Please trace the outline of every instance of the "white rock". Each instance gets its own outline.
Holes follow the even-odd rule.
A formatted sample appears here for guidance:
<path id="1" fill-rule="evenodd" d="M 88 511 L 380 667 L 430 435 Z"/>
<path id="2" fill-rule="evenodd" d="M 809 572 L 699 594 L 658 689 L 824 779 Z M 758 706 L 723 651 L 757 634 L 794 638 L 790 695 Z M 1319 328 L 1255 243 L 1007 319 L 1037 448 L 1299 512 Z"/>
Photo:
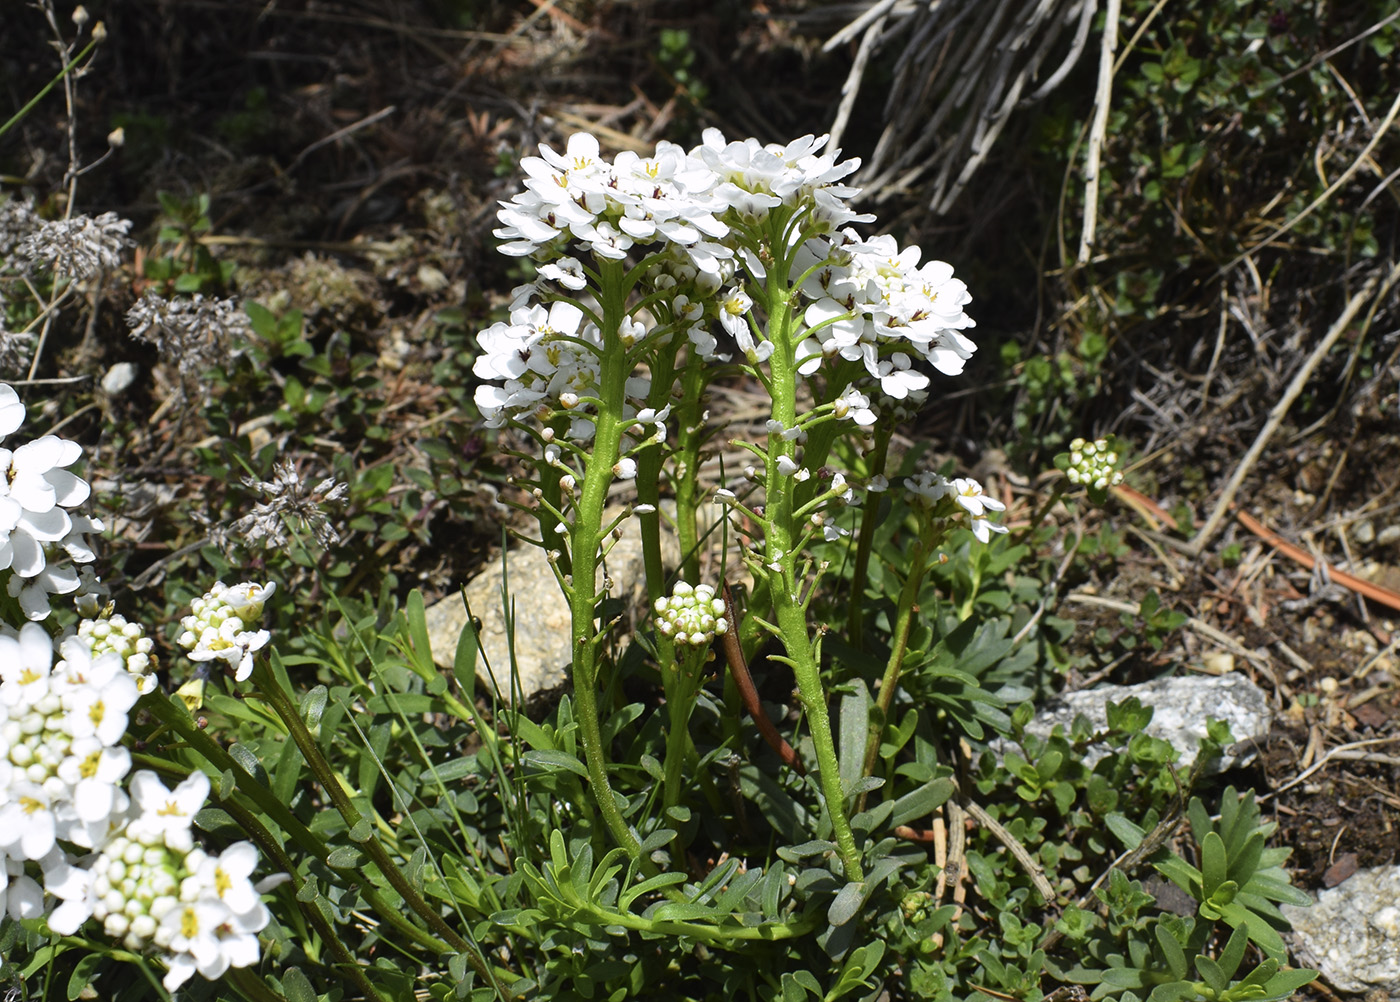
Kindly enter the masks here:
<path id="1" fill-rule="evenodd" d="M 1153 717 L 1145 732 L 1170 743 L 1182 753 L 1178 765 L 1186 769 L 1194 762 L 1199 742 L 1207 736 L 1206 719 L 1225 720 L 1237 744 L 1223 753 L 1215 771 L 1222 771 L 1246 763 L 1254 757 L 1256 743 L 1262 741 L 1269 731 L 1272 715 L 1266 694 L 1243 674 L 1231 673 L 1218 676 L 1186 676 L 1167 678 L 1131 686 L 1104 686 L 1060 695 L 1040 709 L 1027 727 L 1028 733 L 1047 738 L 1058 724 L 1068 733 L 1076 716 L 1083 714 L 1096 730 L 1107 729 L 1107 705 L 1136 696 L 1143 705 L 1154 707 Z M 1105 753 L 1091 748 L 1085 758 L 1091 768 Z"/>
<path id="2" fill-rule="evenodd" d="M 1400 865 L 1359 870 L 1337 887 L 1317 892 L 1315 905 L 1309 909 L 1282 904 L 1281 909 L 1292 925 L 1295 948 L 1299 962 L 1317 968 L 1336 991 L 1360 994 L 1378 989 L 1393 995 L 1400 993 L 1400 874 Z"/>

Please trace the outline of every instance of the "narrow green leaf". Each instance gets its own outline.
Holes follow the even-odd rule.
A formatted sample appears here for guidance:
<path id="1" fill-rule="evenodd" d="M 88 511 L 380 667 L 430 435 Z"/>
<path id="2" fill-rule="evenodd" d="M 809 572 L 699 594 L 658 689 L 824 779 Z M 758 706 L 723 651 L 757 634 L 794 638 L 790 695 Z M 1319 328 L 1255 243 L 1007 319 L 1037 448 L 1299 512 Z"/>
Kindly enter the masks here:
<path id="1" fill-rule="evenodd" d="M 839 717 L 839 773 L 843 788 L 849 798 L 853 787 L 861 777 L 866 740 L 871 727 L 870 700 L 864 681 L 856 678 L 852 691 L 841 697 Z"/>
<path id="2" fill-rule="evenodd" d="M 1228 878 L 1228 862 L 1224 841 L 1218 833 L 1211 832 L 1206 835 L 1201 844 L 1201 866 L 1204 896 L 1208 899 L 1212 898 L 1217 890 Z"/>
<path id="3" fill-rule="evenodd" d="M 1217 993 L 1223 993 L 1229 985 L 1229 979 L 1214 960 L 1201 954 L 1194 958 L 1195 967 L 1202 979 Z"/>
<path id="4" fill-rule="evenodd" d="M 365 858 L 358 848 L 351 846 L 342 846 L 331 851 L 326 860 L 327 865 L 334 869 L 354 869 L 361 865 Z"/>
<path id="5" fill-rule="evenodd" d="M 1246 930 L 1237 927 L 1232 933 L 1224 949 L 1221 953 L 1218 962 L 1223 973 L 1228 979 L 1233 979 L 1243 958 L 1247 944 L 1248 938 Z"/>
<path id="6" fill-rule="evenodd" d="M 828 909 L 828 922 L 833 926 L 841 926 L 851 920 L 859 911 L 864 901 L 865 883 L 861 881 L 850 881 L 838 892 Z"/>
<path id="7" fill-rule="evenodd" d="M 314 730 L 319 725 L 328 701 L 328 688 L 323 684 L 318 684 L 306 693 L 301 702 L 300 713 L 307 725 Z"/>
<path id="8" fill-rule="evenodd" d="M 1145 830 L 1126 818 L 1123 814 L 1116 812 L 1110 812 L 1104 816 L 1104 821 L 1110 832 L 1122 842 L 1127 849 L 1132 850 L 1138 847 L 1147 834 Z"/>
<path id="9" fill-rule="evenodd" d="M 585 778 L 588 774 L 586 766 L 575 757 L 565 752 L 557 750 L 528 750 L 521 755 L 522 761 L 530 765 L 546 770 L 563 769 Z"/>
<path id="10" fill-rule="evenodd" d="M 1159 922 L 1154 927 L 1154 932 L 1163 956 L 1173 978 L 1180 980 L 1186 978 L 1189 971 L 1189 965 L 1184 951 L 1179 943 L 1163 923 Z"/>

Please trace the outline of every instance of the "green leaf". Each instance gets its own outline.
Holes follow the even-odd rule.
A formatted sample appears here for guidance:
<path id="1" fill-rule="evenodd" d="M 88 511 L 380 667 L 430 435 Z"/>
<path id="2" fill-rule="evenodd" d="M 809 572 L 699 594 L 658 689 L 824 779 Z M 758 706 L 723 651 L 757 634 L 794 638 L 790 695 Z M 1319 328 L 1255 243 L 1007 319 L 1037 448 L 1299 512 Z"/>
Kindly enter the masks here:
<path id="1" fill-rule="evenodd" d="M 331 851 L 326 860 L 327 865 L 334 869 L 353 869 L 359 867 L 365 858 L 358 848 L 351 846 L 342 846 Z"/>
<path id="2" fill-rule="evenodd" d="M 1129 820 L 1122 813 L 1112 812 L 1104 816 L 1105 824 L 1113 835 L 1119 839 L 1127 849 L 1132 850 L 1137 848 L 1146 836 L 1147 831 Z"/>
<path id="3" fill-rule="evenodd" d="M 70 1002 L 74 1002 L 81 996 L 83 992 L 96 978 L 97 969 L 105 958 L 102 953 L 92 952 L 82 957 L 75 966 L 70 976 L 67 987 L 67 998 Z"/>
<path id="4" fill-rule="evenodd" d="M 1264 984 L 1265 995 L 1260 1002 L 1272 1002 L 1290 997 L 1300 988 L 1316 980 L 1319 975 L 1317 971 L 1305 969 L 1298 969 L 1278 972 Z"/>
<path id="5" fill-rule="evenodd" d="M 1202 955 L 1197 955 L 1194 959 L 1196 969 L 1206 983 L 1217 993 L 1224 993 L 1229 984 L 1229 979 L 1214 960 Z"/>
<path id="6" fill-rule="evenodd" d="M 839 716 L 839 773 L 843 787 L 849 796 L 852 788 L 861 777 L 863 767 L 865 746 L 871 727 L 870 698 L 863 679 L 856 679 L 852 684 L 852 691 L 841 697 Z"/>
<path id="7" fill-rule="evenodd" d="M 1236 928 L 1232 933 L 1226 945 L 1219 958 L 1219 965 L 1224 975 L 1228 978 L 1234 978 L 1244 955 L 1248 940 L 1247 932 L 1243 929 Z"/>
<path id="8" fill-rule="evenodd" d="M 852 919 L 859 911 L 864 901 L 866 885 L 864 881 L 849 881 L 836 895 L 828 909 L 828 922 L 833 926 L 842 926 Z"/>
<path id="9" fill-rule="evenodd" d="M 909 792 L 895 801 L 888 823 L 892 826 L 898 826 L 906 824 L 913 819 L 927 815 L 943 805 L 951 796 L 955 788 L 953 781 L 947 777 L 938 777 Z"/>
<path id="10" fill-rule="evenodd" d="M 1189 972 L 1188 960 L 1180 944 L 1163 923 L 1159 922 L 1153 928 L 1159 947 L 1173 978 L 1180 980 L 1186 978 Z"/>
<path id="11" fill-rule="evenodd" d="M 528 764 L 547 771 L 557 769 L 562 769 L 576 774 L 586 779 L 588 774 L 586 766 L 574 756 L 562 751 L 545 749 L 541 750 L 532 749 L 522 753 L 521 760 Z"/>
<path id="12" fill-rule="evenodd" d="M 1217 889 L 1228 879 L 1228 862 L 1224 841 L 1218 833 L 1212 831 L 1206 835 L 1201 845 L 1202 858 L 1201 865 L 1204 895 L 1208 899 L 1213 898 Z"/>
<path id="13" fill-rule="evenodd" d="M 315 990 L 306 976 L 298 967 L 290 967 L 285 970 L 282 979 L 282 989 L 289 1002 L 317 1002 Z"/>
<path id="14" fill-rule="evenodd" d="M 306 693 L 301 702 L 300 712 L 302 717 L 309 727 L 313 729 L 318 727 L 328 701 L 328 688 L 323 684 L 318 684 Z"/>

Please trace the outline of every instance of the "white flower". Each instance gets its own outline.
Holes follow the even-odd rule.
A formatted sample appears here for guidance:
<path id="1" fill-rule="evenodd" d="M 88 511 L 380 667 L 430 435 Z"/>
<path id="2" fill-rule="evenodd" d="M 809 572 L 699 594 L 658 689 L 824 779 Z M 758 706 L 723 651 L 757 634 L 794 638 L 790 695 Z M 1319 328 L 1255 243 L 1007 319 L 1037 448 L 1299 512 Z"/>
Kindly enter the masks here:
<path id="1" fill-rule="evenodd" d="M 182 904 L 164 915 L 154 937 L 155 943 L 169 950 L 171 954 L 167 961 L 169 969 L 162 983 L 167 990 L 174 991 L 188 980 L 196 970 L 208 979 L 220 978 L 227 970 L 231 963 L 224 951 L 218 934 L 219 928 L 231 917 L 227 908 L 216 900 L 203 899 Z"/>
<path id="2" fill-rule="evenodd" d="M 613 472 L 616 477 L 621 480 L 631 480 L 635 478 L 637 474 L 637 464 L 635 460 L 630 458 L 621 458 L 613 467 Z"/>
<path id="3" fill-rule="evenodd" d="M 184 631 L 178 639 L 190 659 L 198 662 L 222 660 L 235 671 L 235 681 L 243 681 L 252 673 L 253 654 L 264 647 L 270 639 L 269 631 L 257 629 L 255 620 L 261 616 L 264 604 L 275 590 L 275 584 L 258 585 L 252 582 L 243 582 L 230 587 L 218 581 L 209 592 L 192 603 L 192 613 L 180 621 Z"/>
<path id="4" fill-rule="evenodd" d="M 259 904 L 259 896 L 249 878 L 258 864 L 258 852 L 251 842 L 240 842 L 228 847 L 216 858 L 201 854 L 196 866 L 191 870 L 200 895 L 218 898 L 235 915 L 253 912 Z"/>
<path id="5" fill-rule="evenodd" d="M 834 403 L 834 414 L 839 419 L 851 418 L 858 426 L 868 428 L 874 426 L 878 417 L 871 408 L 869 396 L 858 391 L 854 385 L 848 385 L 841 395 Z"/>
<path id="6" fill-rule="evenodd" d="M 57 559 L 63 554 L 48 552 L 65 550 L 72 561 L 89 562 L 95 558 L 81 534 L 101 528 L 100 523 L 73 514 L 69 511 L 89 499 L 89 484 L 66 469 L 83 456 L 79 444 L 50 435 L 11 448 L 0 448 L 0 471 L 5 475 L 0 484 L 0 570 L 13 570 L 7 586 L 10 595 L 19 597 L 27 618 L 42 619 L 49 615 L 48 594 L 76 591 L 80 579 L 72 567 Z M 13 388 L 0 383 L 0 438 L 8 437 L 22 425 L 27 411 Z"/>
<path id="7" fill-rule="evenodd" d="M 786 476 L 790 476 L 794 474 L 798 471 L 799 467 L 798 463 L 790 457 L 786 456 L 780 456 L 777 461 L 777 470 L 779 474 Z"/>
<path id="8" fill-rule="evenodd" d="M 1007 527 L 999 524 L 993 523 L 984 518 L 974 518 L 971 527 L 975 537 L 984 544 L 989 542 L 991 532 L 1004 534 L 1009 531 Z"/>
<path id="9" fill-rule="evenodd" d="M 154 772 L 143 770 L 132 775 L 130 790 L 134 808 L 139 815 L 127 825 L 127 834 L 130 839 L 152 845 L 162 844 L 176 851 L 188 852 L 193 844 L 191 825 L 194 814 L 203 807 L 210 790 L 209 779 L 201 772 L 194 772 L 173 790 L 167 789 Z"/>
<path id="10" fill-rule="evenodd" d="M 582 264 L 574 257 L 563 257 L 554 262 L 539 267 L 539 274 L 541 278 L 555 281 L 567 288 L 576 291 L 585 287 L 587 280 Z"/>
<path id="11" fill-rule="evenodd" d="M 957 503 L 975 517 L 981 518 L 986 511 L 1004 511 L 1005 504 L 984 494 L 981 486 L 976 480 L 959 478 L 952 482 Z"/>
<path id="12" fill-rule="evenodd" d="M 906 478 L 904 482 L 906 488 L 913 496 L 913 500 L 922 507 L 931 509 L 954 490 L 952 483 L 936 472 L 926 471 L 911 478 Z"/>

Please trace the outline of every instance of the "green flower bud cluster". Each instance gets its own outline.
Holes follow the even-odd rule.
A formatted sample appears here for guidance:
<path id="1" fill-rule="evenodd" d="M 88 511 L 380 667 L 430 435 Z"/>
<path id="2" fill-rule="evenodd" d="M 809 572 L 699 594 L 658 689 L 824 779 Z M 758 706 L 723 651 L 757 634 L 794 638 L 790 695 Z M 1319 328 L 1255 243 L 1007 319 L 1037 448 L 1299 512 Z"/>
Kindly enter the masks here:
<path id="1" fill-rule="evenodd" d="M 715 637 L 727 633 L 728 623 L 724 617 L 726 610 L 724 601 L 715 597 L 715 588 L 705 584 L 694 586 L 680 581 L 675 587 L 672 596 L 657 599 L 655 605 L 658 629 L 679 644 L 699 647 L 710 644 Z"/>
<path id="2" fill-rule="evenodd" d="M 1124 477 L 1118 467 L 1120 460 L 1119 454 L 1108 439 L 1101 438 L 1091 442 L 1077 437 L 1071 443 L 1065 475 L 1072 483 L 1100 491 L 1121 483 Z"/>
<path id="3" fill-rule="evenodd" d="M 155 838 L 139 841 L 119 835 L 105 846 L 92 867 L 94 904 L 92 916 L 102 923 L 105 932 L 133 951 L 140 951 L 153 942 L 162 918 L 182 902 L 181 886 L 189 875 L 185 853 L 171 849 Z"/>
<path id="4" fill-rule="evenodd" d="M 144 627 L 140 624 L 129 622 L 120 614 L 112 614 L 109 607 L 104 614 L 82 619 L 78 625 L 78 636 L 90 641 L 93 658 L 109 652 L 118 654 L 127 670 L 137 681 L 139 691 L 143 694 L 154 690 L 157 680 L 154 673 L 158 667 L 154 654 L 153 640 L 145 635 Z"/>

